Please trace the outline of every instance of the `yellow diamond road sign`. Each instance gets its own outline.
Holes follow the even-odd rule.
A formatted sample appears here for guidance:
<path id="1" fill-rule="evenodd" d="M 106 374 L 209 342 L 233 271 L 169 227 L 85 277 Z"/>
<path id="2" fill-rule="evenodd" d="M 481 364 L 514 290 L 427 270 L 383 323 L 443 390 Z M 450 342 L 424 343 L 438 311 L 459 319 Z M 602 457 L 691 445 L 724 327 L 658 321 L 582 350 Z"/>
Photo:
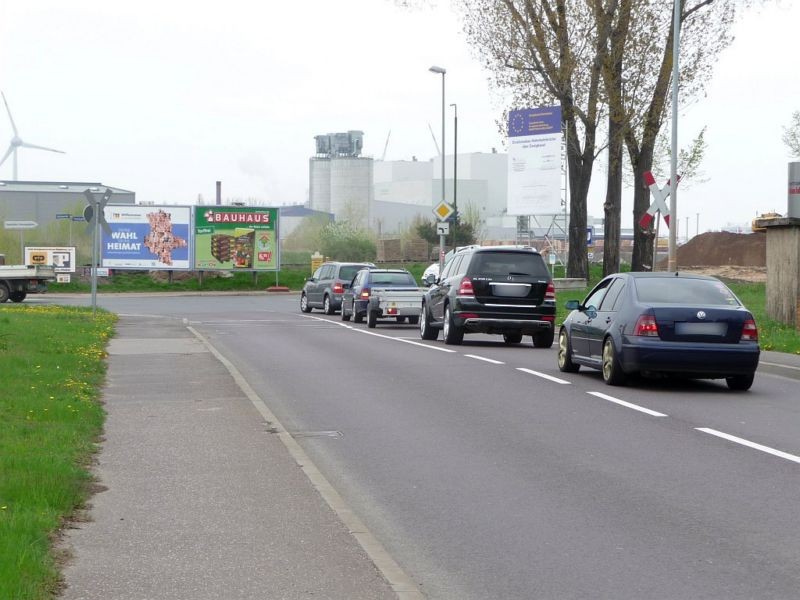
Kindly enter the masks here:
<path id="1" fill-rule="evenodd" d="M 434 214 L 442 221 L 446 220 L 446 219 L 452 215 L 453 211 L 452 206 L 442 200 L 433 210 Z"/>

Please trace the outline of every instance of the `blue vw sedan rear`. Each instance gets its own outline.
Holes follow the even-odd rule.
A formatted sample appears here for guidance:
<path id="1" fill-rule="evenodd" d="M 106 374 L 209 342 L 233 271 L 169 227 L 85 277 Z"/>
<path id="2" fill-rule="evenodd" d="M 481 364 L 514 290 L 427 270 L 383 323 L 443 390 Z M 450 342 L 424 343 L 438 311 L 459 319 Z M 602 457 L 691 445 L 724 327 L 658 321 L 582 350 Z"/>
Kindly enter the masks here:
<path id="1" fill-rule="evenodd" d="M 715 278 L 701 275 L 659 272 L 653 273 L 632 272 L 609 275 L 600 282 L 582 302 L 575 300 L 566 303 L 572 311 L 561 326 L 559 334 L 558 365 L 561 371 L 574 372 L 585 366 L 601 370 L 605 383 L 622 386 L 631 375 L 665 375 L 712 379 L 724 378 L 732 390 L 748 390 L 752 385 L 759 358 L 758 332 L 753 316 L 724 283 Z"/>

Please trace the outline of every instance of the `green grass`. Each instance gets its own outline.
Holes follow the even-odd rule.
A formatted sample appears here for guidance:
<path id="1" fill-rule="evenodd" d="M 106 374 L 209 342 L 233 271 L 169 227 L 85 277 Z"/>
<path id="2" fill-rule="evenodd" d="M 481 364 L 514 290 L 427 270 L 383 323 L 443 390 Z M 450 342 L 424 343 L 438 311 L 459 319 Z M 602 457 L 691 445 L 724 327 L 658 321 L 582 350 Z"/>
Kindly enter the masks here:
<path id="1" fill-rule="evenodd" d="M 105 345 L 113 332 L 114 316 L 101 310 L 94 319 L 89 309 L 34 305 L 2 305 L 0 315 L 0 598 L 40 599 L 53 597 L 58 583 L 58 567 L 54 561 L 51 544 L 53 534 L 87 497 L 92 477 L 86 468 L 102 428 L 104 413 L 98 401 L 99 390 L 105 375 Z"/>

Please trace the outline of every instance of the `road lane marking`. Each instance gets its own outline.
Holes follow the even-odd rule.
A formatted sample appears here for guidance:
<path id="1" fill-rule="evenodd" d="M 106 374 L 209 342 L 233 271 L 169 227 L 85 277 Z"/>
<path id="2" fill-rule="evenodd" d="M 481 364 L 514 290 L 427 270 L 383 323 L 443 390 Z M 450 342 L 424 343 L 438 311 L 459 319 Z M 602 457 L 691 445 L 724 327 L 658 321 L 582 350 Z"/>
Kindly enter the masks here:
<path id="1" fill-rule="evenodd" d="M 190 325 L 187 329 L 222 363 L 244 394 L 272 428 L 284 445 L 289 453 L 318 492 L 361 546 L 369 558 L 387 581 L 399 600 L 424 600 L 425 596 L 416 584 L 403 570 L 400 566 L 344 500 L 338 492 L 250 385 L 235 365 L 213 346 L 209 340 Z"/>
<path id="2" fill-rule="evenodd" d="M 517 370 L 540 377 L 554 382 L 560 384 L 570 384 L 570 382 L 565 380 L 554 377 L 543 373 L 528 369 L 524 368 L 517 368 Z"/>
<path id="3" fill-rule="evenodd" d="M 406 339 L 402 338 L 389 338 L 401 342 L 410 344 L 424 348 L 434 350 L 440 351 L 448 353 L 455 353 L 456 351 L 450 349 L 432 345 Z"/>
<path id="4" fill-rule="evenodd" d="M 599 392 L 590 391 L 586 393 L 614 403 L 657 417 L 667 417 L 668 415 L 651 410 L 607 395 Z"/>
<path id="5" fill-rule="evenodd" d="M 504 362 L 491 359 L 483 357 L 476 355 L 469 354 L 465 354 L 464 356 L 483 361 L 493 364 L 500 365 L 504 365 L 505 363 Z"/>
<path id="6" fill-rule="evenodd" d="M 696 430 L 716 436 L 726 440 L 746 446 L 793 462 L 800 463 L 800 457 L 765 446 L 709 428 L 696 428 Z"/>

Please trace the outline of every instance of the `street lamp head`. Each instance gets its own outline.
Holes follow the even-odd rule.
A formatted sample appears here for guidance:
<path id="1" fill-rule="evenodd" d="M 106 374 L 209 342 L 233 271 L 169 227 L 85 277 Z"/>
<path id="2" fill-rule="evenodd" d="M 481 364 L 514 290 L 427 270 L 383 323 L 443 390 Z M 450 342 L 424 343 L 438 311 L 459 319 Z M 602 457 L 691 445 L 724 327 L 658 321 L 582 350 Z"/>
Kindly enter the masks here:
<path id="1" fill-rule="evenodd" d="M 431 66 L 428 70 L 434 73 L 438 73 L 443 75 L 446 73 L 446 69 L 441 67 L 435 66 Z"/>

